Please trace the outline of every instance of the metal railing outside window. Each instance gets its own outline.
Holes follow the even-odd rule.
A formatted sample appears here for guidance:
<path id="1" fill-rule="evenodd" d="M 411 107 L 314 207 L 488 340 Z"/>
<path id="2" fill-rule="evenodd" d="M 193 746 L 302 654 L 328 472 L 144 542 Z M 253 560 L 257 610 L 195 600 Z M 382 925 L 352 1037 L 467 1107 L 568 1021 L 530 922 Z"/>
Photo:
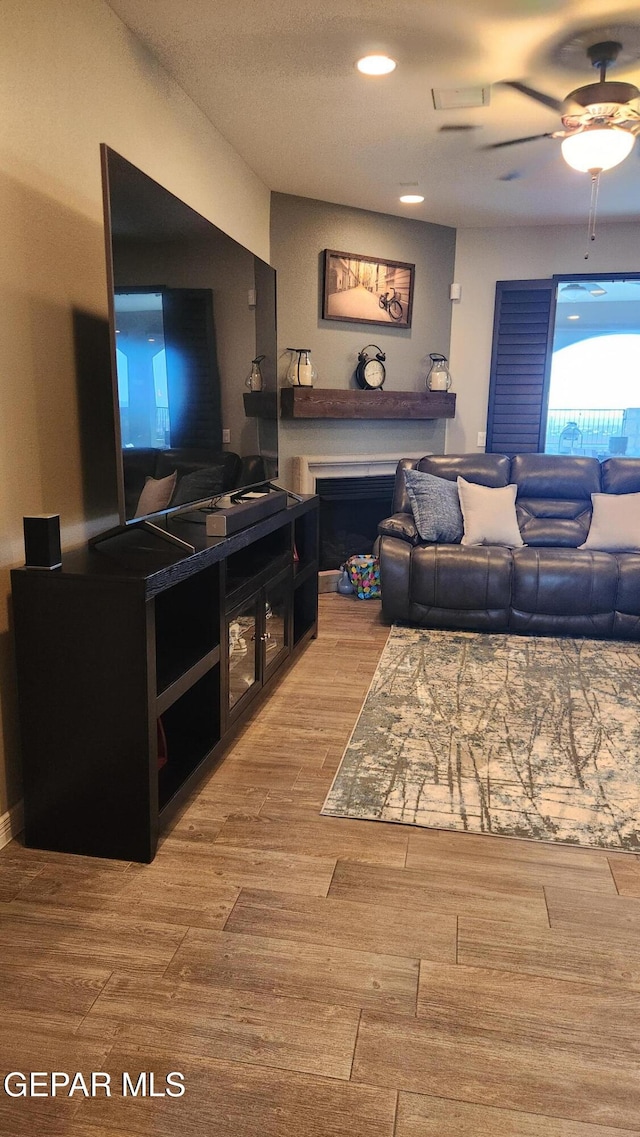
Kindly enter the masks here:
<path id="1" fill-rule="evenodd" d="M 548 413 L 545 446 L 545 453 L 568 454 L 578 454 L 597 457 L 601 460 L 609 456 L 626 454 L 636 456 L 640 454 L 640 438 L 635 410 L 601 408 L 585 410 L 574 408 L 550 409 Z"/>

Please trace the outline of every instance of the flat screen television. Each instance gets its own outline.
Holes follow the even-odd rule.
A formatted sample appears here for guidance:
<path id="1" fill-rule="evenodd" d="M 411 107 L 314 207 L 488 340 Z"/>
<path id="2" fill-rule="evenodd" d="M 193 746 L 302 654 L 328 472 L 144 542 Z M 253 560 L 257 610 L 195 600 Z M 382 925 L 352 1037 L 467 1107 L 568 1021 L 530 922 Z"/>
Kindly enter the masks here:
<path id="1" fill-rule="evenodd" d="M 274 479 L 279 474 L 276 390 L 276 297 L 275 270 L 106 145 L 101 146 L 111 337 L 111 363 L 116 439 L 119 518 L 123 526 L 180 510 Z M 244 397 L 252 362 L 259 357 L 264 391 L 274 395 L 261 399 L 260 418 L 247 413 Z"/>

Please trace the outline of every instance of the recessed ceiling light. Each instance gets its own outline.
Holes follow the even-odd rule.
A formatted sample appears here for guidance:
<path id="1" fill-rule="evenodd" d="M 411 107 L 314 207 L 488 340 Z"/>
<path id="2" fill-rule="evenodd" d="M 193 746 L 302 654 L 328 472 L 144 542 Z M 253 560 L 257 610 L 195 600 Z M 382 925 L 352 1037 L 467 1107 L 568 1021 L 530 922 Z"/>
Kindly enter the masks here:
<path id="1" fill-rule="evenodd" d="M 577 314 L 571 314 L 573 315 L 568 315 L 567 318 L 569 320 L 579 320 L 580 316 Z"/>
<path id="2" fill-rule="evenodd" d="M 589 290 L 592 296 L 600 296 L 606 294 L 606 290 L 601 287 L 596 287 L 596 288 Z"/>
<path id="3" fill-rule="evenodd" d="M 372 55 L 361 58 L 356 65 L 358 70 L 365 75 L 378 76 L 389 74 L 396 68 L 396 62 L 389 57 L 384 55 Z"/>
<path id="4" fill-rule="evenodd" d="M 400 197 L 400 202 L 404 204 L 418 204 L 424 202 L 425 199 L 423 195 L 417 194 L 405 194 Z"/>

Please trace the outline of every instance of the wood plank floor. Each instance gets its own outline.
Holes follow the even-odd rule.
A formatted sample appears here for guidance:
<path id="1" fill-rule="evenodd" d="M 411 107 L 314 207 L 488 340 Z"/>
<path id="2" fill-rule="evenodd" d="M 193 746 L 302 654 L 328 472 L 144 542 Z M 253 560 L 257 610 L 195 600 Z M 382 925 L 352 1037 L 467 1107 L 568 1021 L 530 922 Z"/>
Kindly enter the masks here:
<path id="1" fill-rule="evenodd" d="M 164 836 L 152 866 L 128 865 L 26 850 L 17 840 L 0 853 L 0 1134 L 13 1137 L 349 1137 L 640 1137 L 640 861 L 634 856 L 319 816 L 388 633 L 377 604 L 329 594 L 321 597 L 320 634 L 244 730 L 221 765 Z M 1 1087 L 8 1071 L 106 1072 L 112 1077 L 112 1096 L 12 1098 Z M 154 1097 L 122 1097 L 122 1073 L 154 1075 Z M 162 1096 L 172 1070 L 185 1077 L 184 1097 Z"/>

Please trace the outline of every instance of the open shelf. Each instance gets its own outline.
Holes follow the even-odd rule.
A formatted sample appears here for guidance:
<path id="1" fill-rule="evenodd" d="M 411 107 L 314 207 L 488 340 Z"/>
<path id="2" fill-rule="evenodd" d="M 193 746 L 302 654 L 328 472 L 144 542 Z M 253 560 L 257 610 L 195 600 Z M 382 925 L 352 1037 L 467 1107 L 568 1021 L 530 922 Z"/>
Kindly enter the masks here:
<path id="1" fill-rule="evenodd" d="M 162 809 L 186 779 L 207 756 L 221 738 L 220 693 L 220 672 L 219 665 L 210 670 L 162 715 L 162 725 L 166 741 L 167 762 L 159 772 L 159 808 Z"/>
<path id="2" fill-rule="evenodd" d="M 291 558 L 291 536 L 287 526 L 277 529 L 256 541 L 249 547 L 231 555 L 225 562 L 226 574 L 224 590 L 227 603 L 235 603 L 238 595 L 247 589 L 257 587 L 265 576 L 273 576 L 289 565 Z"/>
<path id="3" fill-rule="evenodd" d="M 219 645 L 200 659 L 176 680 L 163 690 L 156 700 L 156 713 L 160 716 L 192 686 L 214 666 L 220 662 L 220 647 Z"/>
<path id="4" fill-rule="evenodd" d="M 219 645 L 219 566 L 213 566 L 190 577 L 158 595 L 155 600 L 156 680 L 158 694 L 164 692 L 201 661 L 207 659 L 207 666 L 211 666 L 211 654 Z"/>
<path id="5" fill-rule="evenodd" d="M 294 590 L 293 611 L 293 645 L 296 646 L 304 636 L 308 632 L 314 627 L 317 619 L 317 574 L 313 573 Z"/>

